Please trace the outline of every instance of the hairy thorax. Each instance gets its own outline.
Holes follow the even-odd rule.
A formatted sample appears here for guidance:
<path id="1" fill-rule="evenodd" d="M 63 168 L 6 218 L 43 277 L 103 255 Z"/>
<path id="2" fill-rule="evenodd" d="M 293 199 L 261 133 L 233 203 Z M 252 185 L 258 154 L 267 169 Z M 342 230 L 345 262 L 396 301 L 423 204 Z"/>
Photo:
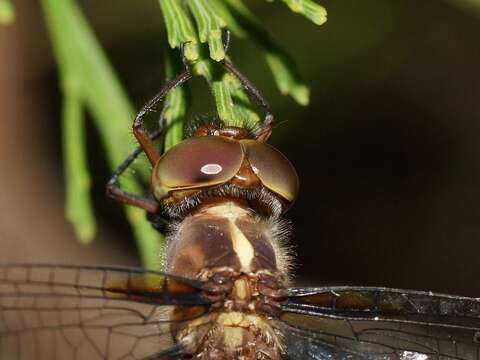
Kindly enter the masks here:
<path id="1" fill-rule="evenodd" d="M 288 259 L 281 245 L 281 236 L 285 231 L 280 222 L 270 219 L 262 219 L 233 200 L 216 204 L 205 205 L 176 225 L 170 239 L 167 260 L 168 271 L 173 274 L 199 279 L 205 282 L 204 294 L 212 304 L 207 314 L 184 325 L 176 330 L 176 341 L 182 344 L 195 359 L 208 360 L 232 359 L 257 360 L 279 360 L 283 349 L 280 331 L 272 325 L 279 312 L 282 302 L 286 299 L 286 284 L 288 276 Z M 179 307 L 175 315 L 178 320 L 185 316 Z"/>

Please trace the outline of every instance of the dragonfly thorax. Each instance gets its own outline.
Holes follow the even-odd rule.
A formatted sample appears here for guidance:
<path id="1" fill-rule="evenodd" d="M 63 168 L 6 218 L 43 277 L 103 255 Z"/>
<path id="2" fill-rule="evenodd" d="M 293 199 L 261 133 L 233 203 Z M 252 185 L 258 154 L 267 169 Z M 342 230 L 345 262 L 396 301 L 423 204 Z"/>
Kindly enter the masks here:
<path id="1" fill-rule="evenodd" d="M 235 201 L 225 201 L 217 204 L 204 205 L 173 228 L 169 241 L 169 248 L 167 254 L 167 265 L 170 273 L 203 281 L 204 296 L 211 302 L 209 314 L 191 322 L 177 332 L 177 341 L 194 354 L 196 359 L 209 360 L 219 359 L 274 360 L 280 359 L 282 347 L 279 332 L 270 321 L 278 316 L 282 302 L 287 298 L 286 288 L 288 275 L 287 257 L 280 244 L 282 229 L 286 227 L 277 220 L 262 218 Z M 183 317 L 180 310 L 177 316 Z"/>
<path id="2" fill-rule="evenodd" d="M 286 273 L 288 266 L 288 257 L 281 244 L 288 233 L 288 225 L 283 221 L 276 219 L 264 218 L 254 213 L 240 203 L 233 201 L 226 200 L 218 203 L 205 204 L 192 214 L 173 226 L 168 242 L 169 246 L 166 259 L 167 269 L 171 273 L 191 278 L 196 278 L 203 272 L 210 269 L 227 268 L 234 272 L 248 274 L 265 271 Z"/>

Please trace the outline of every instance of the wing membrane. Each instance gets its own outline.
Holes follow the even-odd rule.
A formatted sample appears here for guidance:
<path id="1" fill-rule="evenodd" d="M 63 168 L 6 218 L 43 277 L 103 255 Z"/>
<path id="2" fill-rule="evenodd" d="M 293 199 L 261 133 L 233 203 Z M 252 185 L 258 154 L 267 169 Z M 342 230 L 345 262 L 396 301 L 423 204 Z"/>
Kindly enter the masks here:
<path id="1" fill-rule="evenodd" d="M 141 359 L 166 349 L 172 345 L 172 331 L 184 322 L 205 314 L 207 301 L 200 296 L 202 283 L 161 273 L 130 268 L 57 266 L 43 265 L 2 265 L 0 269 L 0 359 Z M 173 309 L 179 310 L 178 304 L 186 308 L 178 322 L 172 320 Z"/>
<path id="2" fill-rule="evenodd" d="M 366 287 L 325 287 L 313 289 L 290 289 L 291 297 L 283 309 L 285 313 L 282 317 L 286 328 L 287 342 L 291 359 L 318 359 L 318 354 L 337 359 L 461 359 L 480 360 L 480 300 L 478 299 L 415 291 Z"/>

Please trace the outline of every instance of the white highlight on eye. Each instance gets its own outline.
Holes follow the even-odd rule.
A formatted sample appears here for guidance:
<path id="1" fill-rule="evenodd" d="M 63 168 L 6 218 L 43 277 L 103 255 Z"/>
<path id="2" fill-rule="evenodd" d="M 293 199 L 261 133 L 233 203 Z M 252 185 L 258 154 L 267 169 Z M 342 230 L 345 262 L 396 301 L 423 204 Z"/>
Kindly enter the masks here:
<path id="1" fill-rule="evenodd" d="M 218 164 L 207 164 L 203 166 L 200 168 L 201 172 L 207 175 L 215 175 L 219 173 L 223 170 L 222 166 Z"/>
<path id="2" fill-rule="evenodd" d="M 400 353 L 400 359 L 403 360 L 427 360 L 428 358 L 429 357 L 425 354 L 415 352 L 411 351 L 402 351 L 404 352 Z"/>

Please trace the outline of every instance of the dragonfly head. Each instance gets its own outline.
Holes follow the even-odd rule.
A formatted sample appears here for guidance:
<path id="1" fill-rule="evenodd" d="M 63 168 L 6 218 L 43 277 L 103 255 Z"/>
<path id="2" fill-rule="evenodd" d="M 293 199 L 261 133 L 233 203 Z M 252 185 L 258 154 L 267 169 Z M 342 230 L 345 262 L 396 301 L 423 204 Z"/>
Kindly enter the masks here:
<path id="1" fill-rule="evenodd" d="M 193 137 L 187 139 L 173 147 L 162 156 L 153 169 L 151 183 L 154 196 L 164 207 L 169 215 L 174 217 L 183 211 L 188 210 L 205 201 L 219 201 L 223 198 L 231 200 L 233 198 L 246 202 L 253 210 L 270 215 L 279 215 L 286 211 L 296 198 L 299 186 L 297 173 L 288 159 L 279 151 L 265 142 L 251 137 L 243 128 L 231 127 L 218 128 L 211 126 L 205 126 L 196 130 Z"/>

